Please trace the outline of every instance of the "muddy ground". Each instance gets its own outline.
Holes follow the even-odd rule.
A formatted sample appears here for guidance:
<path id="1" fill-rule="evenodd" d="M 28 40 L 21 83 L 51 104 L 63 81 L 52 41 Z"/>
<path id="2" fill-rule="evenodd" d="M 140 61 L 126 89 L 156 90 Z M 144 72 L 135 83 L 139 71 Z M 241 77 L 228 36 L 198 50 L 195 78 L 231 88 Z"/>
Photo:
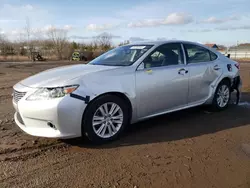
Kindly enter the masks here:
<path id="1" fill-rule="evenodd" d="M 21 131 L 13 122 L 13 110 L 11 100 L 12 86 L 21 79 L 46 69 L 71 63 L 73 62 L 63 63 L 47 62 L 49 63 L 21 64 L 0 63 L 0 187 L 58 187 L 124 187 L 128 188 L 143 187 L 163 187 L 204 188 L 208 187 L 225 188 L 250 188 L 250 106 L 246 102 L 250 102 L 250 63 L 241 63 L 241 72 L 243 79 L 243 89 L 242 102 L 240 106 L 230 105 L 228 110 L 216 113 L 207 112 L 202 108 L 195 108 L 162 116 L 130 126 L 123 137 L 118 141 L 102 146 L 96 147 L 80 139 L 60 140 L 32 137 Z"/>

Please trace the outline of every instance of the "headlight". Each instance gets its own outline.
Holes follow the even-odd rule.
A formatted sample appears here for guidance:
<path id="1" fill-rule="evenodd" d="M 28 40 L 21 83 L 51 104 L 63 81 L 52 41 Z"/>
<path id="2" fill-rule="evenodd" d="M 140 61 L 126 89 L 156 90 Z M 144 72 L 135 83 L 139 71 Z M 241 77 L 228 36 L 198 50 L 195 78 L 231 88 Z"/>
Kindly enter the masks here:
<path id="1" fill-rule="evenodd" d="M 53 88 L 41 88 L 36 91 L 27 98 L 26 100 L 34 101 L 35 100 L 47 100 L 57 98 L 63 97 L 68 94 L 72 93 L 74 91 L 78 88 L 78 85 L 74 85 L 72 86 L 59 87 Z"/>

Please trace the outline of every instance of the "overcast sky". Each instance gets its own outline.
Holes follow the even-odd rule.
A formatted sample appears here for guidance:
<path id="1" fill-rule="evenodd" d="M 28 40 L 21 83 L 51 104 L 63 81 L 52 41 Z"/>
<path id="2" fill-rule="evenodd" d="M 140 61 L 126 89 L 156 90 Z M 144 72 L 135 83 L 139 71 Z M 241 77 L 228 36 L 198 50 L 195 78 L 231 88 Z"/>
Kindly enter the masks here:
<path id="1" fill-rule="evenodd" d="M 0 33 L 3 33 L 11 39 L 17 39 L 25 26 L 25 20 L 28 16 L 30 20 L 30 24 L 34 31 L 40 30 L 44 32 L 52 26 L 68 30 L 68 35 L 72 40 L 85 41 L 89 38 L 105 32 L 111 33 L 114 37 L 114 42 L 130 39 L 134 41 L 139 40 L 173 39 L 190 40 L 204 43 L 206 42 L 227 44 L 236 44 L 237 40 L 240 42 L 250 42 L 250 0 L 156 0 L 152 1 L 148 0 L 62 0 L 58 1 L 54 0 L 42 0 L 38 1 L 32 0 L 0 0 Z"/>

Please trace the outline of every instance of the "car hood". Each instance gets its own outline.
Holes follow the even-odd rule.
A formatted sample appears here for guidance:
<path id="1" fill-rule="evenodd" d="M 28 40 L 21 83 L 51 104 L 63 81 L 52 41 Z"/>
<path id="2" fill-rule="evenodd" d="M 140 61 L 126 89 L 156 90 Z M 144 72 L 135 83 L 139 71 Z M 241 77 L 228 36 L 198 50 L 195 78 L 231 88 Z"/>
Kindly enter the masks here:
<path id="1" fill-rule="evenodd" d="M 20 84 L 30 87 L 34 88 L 39 87 L 54 87 L 63 86 L 69 81 L 77 78 L 91 73 L 100 72 L 108 70 L 117 68 L 118 67 L 111 66 L 91 65 L 79 64 L 81 65 L 72 65 L 59 67 L 47 70 L 34 75 L 27 78 L 21 81 Z"/>

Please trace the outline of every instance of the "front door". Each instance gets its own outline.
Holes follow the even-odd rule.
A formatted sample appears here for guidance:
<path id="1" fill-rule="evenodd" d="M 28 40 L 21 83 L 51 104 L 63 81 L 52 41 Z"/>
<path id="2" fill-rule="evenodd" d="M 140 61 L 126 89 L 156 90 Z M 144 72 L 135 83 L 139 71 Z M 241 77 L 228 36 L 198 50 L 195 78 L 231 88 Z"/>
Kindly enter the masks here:
<path id="1" fill-rule="evenodd" d="M 138 118 L 142 118 L 161 113 L 165 111 L 170 110 L 187 105 L 188 87 L 188 69 L 184 62 L 183 50 L 181 44 L 177 43 L 173 43 L 169 44 L 165 44 L 155 49 L 143 62 L 144 68 L 136 71 L 136 90 L 137 112 Z"/>

